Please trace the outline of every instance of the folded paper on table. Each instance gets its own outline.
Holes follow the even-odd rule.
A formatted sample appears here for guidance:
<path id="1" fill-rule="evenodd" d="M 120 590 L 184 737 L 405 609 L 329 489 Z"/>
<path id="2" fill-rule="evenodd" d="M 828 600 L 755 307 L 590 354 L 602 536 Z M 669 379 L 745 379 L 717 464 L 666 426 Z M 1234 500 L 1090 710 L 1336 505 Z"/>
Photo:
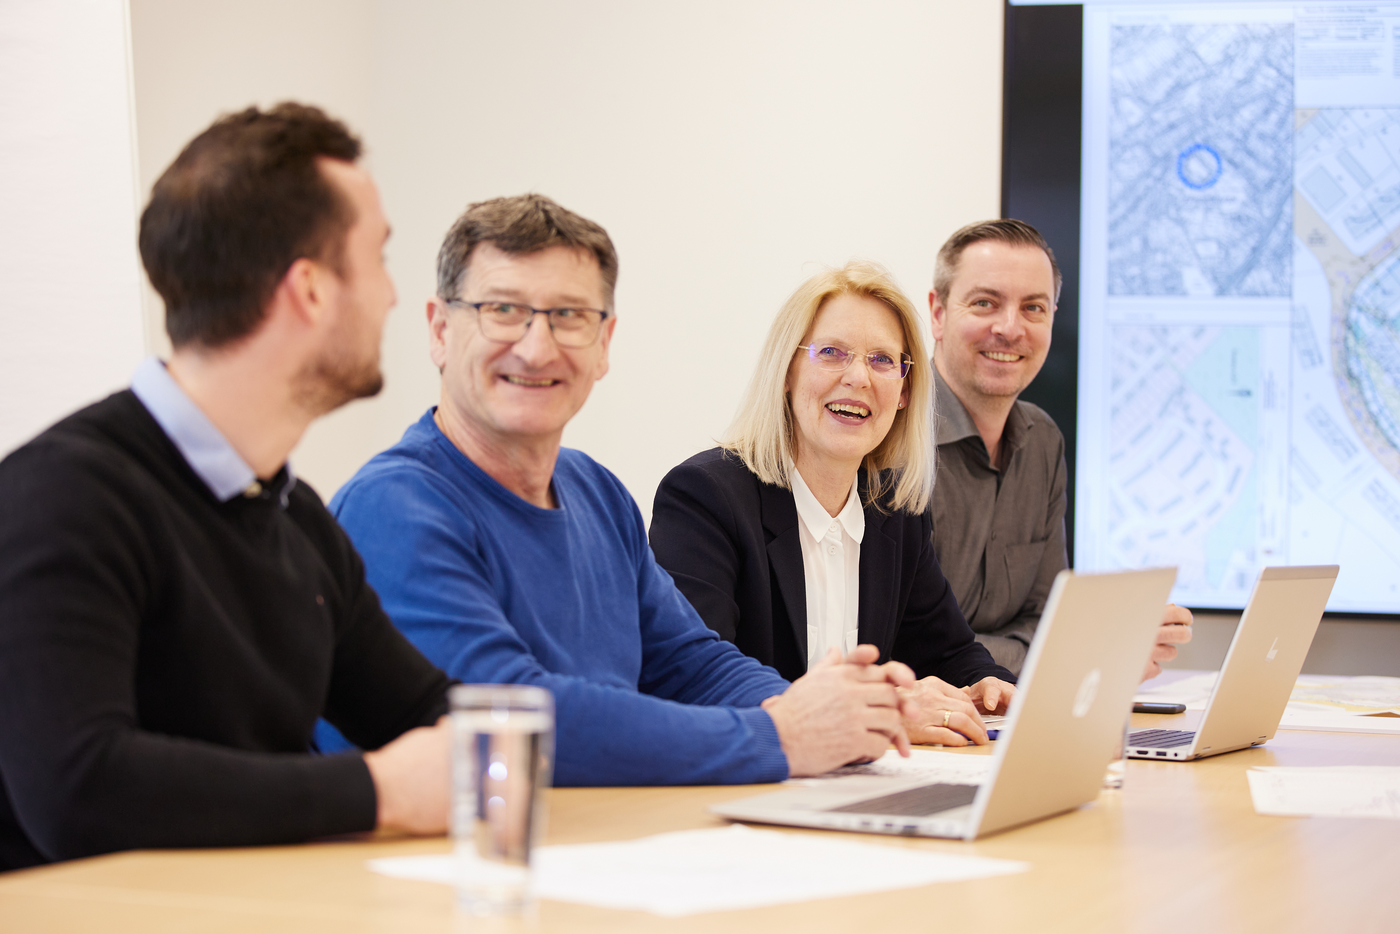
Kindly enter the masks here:
<path id="1" fill-rule="evenodd" d="M 1322 767 L 1254 767 L 1246 772 L 1256 813 L 1281 816 L 1356 817 L 1400 819 L 1400 767 L 1380 766 L 1326 766 Z"/>
<path id="2" fill-rule="evenodd" d="M 795 834 L 733 825 L 722 828 L 673 832 L 624 842 L 547 846 L 535 851 L 535 890 L 541 898 L 675 917 L 714 911 L 727 911 L 1017 873 L 1030 869 L 1027 863 L 853 840 L 828 834 Z M 449 854 L 369 860 L 369 869 L 393 877 L 451 884 L 453 880 L 453 857 Z"/>

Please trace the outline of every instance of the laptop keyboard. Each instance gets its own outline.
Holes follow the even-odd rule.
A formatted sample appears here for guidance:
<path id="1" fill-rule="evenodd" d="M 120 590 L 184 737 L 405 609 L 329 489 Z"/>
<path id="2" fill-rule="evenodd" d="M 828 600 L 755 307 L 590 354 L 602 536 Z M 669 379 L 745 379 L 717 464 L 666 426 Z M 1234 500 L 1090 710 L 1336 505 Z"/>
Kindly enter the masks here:
<path id="1" fill-rule="evenodd" d="M 1135 747 L 1162 748 L 1172 748 L 1189 744 L 1194 740 L 1196 733 L 1192 731 L 1155 729 L 1130 732 L 1127 745 Z"/>
<path id="2" fill-rule="evenodd" d="M 916 788 L 825 810 L 830 812 L 863 813 L 897 816 L 926 816 L 970 803 L 974 800 L 979 786 L 941 783 Z"/>

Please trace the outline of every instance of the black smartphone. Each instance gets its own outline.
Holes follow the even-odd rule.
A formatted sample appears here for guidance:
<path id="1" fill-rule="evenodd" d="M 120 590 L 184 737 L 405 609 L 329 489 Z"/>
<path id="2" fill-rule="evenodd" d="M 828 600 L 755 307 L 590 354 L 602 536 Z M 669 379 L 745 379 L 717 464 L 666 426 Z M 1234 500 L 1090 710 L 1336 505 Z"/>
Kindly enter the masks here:
<path id="1" fill-rule="evenodd" d="M 1134 703 L 1132 709 L 1133 713 L 1172 714 L 1180 714 L 1186 710 L 1186 705 L 1179 703 Z"/>

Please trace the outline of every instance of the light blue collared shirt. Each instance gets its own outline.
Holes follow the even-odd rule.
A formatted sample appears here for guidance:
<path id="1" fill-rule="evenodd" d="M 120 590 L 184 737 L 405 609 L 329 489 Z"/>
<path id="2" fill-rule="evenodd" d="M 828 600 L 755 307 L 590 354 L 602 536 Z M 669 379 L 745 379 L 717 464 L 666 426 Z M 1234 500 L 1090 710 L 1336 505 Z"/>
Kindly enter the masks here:
<path id="1" fill-rule="evenodd" d="M 217 428 L 168 373 L 163 362 L 154 356 L 144 359 L 132 377 L 131 390 L 175 445 L 189 465 L 221 503 L 240 495 L 259 496 L 262 489 L 254 470 L 243 460 Z M 286 481 L 277 492 L 282 507 L 286 508 L 295 479 L 287 463 Z"/>

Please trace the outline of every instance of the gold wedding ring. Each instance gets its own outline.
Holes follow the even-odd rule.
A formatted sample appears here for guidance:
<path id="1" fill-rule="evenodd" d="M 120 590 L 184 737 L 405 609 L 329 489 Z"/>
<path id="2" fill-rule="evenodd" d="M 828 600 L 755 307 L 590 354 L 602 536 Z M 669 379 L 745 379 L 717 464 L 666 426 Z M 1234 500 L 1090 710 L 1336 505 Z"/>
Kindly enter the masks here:
<path id="1" fill-rule="evenodd" d="M 942 726 L 947 729 L 951 715 L 951 710 L 945 710 L 943 713 L 943 721 Z"/>

